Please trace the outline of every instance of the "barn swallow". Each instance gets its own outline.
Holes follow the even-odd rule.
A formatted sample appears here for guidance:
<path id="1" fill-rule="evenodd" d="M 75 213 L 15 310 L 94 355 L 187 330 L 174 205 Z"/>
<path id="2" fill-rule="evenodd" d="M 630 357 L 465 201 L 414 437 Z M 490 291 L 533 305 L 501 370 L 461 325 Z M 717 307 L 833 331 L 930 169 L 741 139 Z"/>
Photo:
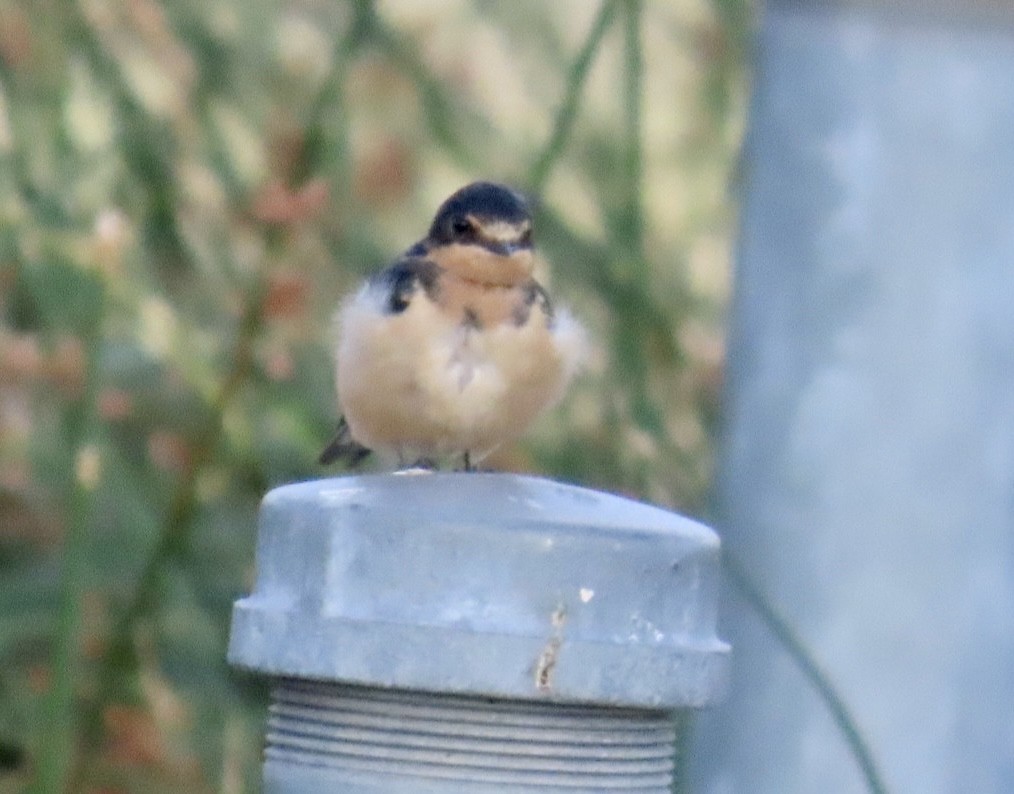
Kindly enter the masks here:
<path id="1" fill-rule="evenodd" d="M 585 332 L 566 310 L 555 309 L 545 289 L 534 277 L 533 219 L 529 204 L 521 194 L 500 184 L 478 181 L 455 192 L 439 208 L 426 236 L 368 282 L 337 311 L 335 360 L 338 401 L 342 415 L 337 435 L 320 456 L 321 464 L 342 460 L 354 466 L 372 450 L 403 467 L 437 468 L 445 462 L 470 471 L 499 445 L 517 439 L 540 414 L 558 402 L 580 364 L 585 346 Z"/>

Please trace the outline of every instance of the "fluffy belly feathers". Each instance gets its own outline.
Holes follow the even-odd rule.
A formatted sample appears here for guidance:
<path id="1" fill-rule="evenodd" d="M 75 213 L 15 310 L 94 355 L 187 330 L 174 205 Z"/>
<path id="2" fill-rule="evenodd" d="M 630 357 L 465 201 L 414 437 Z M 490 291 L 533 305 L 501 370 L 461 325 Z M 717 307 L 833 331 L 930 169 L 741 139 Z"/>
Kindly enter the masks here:
<path id="1" fill-rule="evenodd" d="M 505 321 L 490 327 L 479 327 L 448 314 L 430 300 L 415 300 L 402 314 L 379 313 L 369 295 L 362 293 L 341 309 L 336 363 L 339 401 L 354 438 L 368 447 L 405 459 L 415 456 L 437 457 L 468 452 L 476 462 L 502 443 L 520 436 L 541 412 L 558 402 L 580 359 L 584 339 L 580 328 L 565 312 L 551 319 L 536 309 L 522 326 Z"/>

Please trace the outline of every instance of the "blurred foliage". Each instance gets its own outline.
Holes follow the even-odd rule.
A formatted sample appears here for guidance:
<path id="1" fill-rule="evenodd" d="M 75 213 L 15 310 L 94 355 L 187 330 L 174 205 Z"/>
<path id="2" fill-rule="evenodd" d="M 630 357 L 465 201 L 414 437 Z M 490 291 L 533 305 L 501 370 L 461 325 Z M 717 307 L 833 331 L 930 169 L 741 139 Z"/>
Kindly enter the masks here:
<path id="1" fill-rule="evenodd" d="M 485 177 L 509 181 L 541 198 L 537 231 L 554 276 L 553 292 L 583 319 L 598 343 L 594 360 L 563 406 L 542 421 L 520 448 L 502 451 L 494 466 L 545 474 L 689 509 L 700 508 L 708 482 L 723 350 L 720 325 L 727 292 L 730 215 L 726 193 L 743 123 L 744 55 L 751 15 L 746 0 L 454 1 L 291 0 L 2 0 L 0 21 L 0 794 L 16 791 L 241 792 L 257 789 L 265 692 L 229 670 L 224 662 L 231 602 L 251 587 L 257 503 L 268 487 L 325 474 L 314 463 L 336 420 L 328 345 L 330 314 L 341 295 L 420 236 L 439 201 L 465 182 Z"/>

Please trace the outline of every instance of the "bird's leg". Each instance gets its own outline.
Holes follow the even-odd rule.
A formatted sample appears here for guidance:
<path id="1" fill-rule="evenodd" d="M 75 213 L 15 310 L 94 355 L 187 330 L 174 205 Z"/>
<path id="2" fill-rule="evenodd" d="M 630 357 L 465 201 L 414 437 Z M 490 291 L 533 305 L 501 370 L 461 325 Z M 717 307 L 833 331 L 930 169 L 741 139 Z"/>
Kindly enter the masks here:
<path id="1" fill-rule="evenodd" d="M 422 456 L 415 459 L 410 462 L 405 449 L 399 448 L 397 451 L 398 463 L 397 472 L 416 470 L 435 471 L 439 468 L 436 459 L 426 456 Z"/>
<path id="2" fill-rule="evenodd" d="M 468 472 L 475 471 L 471 463 L 470 454 L 469 450 L 465 450 L 463 454 L 463 471 Z"/>

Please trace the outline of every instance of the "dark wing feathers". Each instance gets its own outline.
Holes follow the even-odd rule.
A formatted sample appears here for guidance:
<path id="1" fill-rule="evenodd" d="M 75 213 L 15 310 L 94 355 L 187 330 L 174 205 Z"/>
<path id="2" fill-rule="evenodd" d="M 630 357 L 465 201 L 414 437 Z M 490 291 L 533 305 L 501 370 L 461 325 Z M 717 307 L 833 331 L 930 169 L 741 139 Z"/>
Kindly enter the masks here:
<path id="1" fill-rule="evenodd" d="M 322 465 L 327 465 L 342 460 L 351 468 L 355 467 L 371 454 L 371 450 L 355 441 L 352 437 L 350 429 L 344 417 L 341 417 L 335 436 L 319 456 L 318 461 Z"/>
<path id="2" fill-rule="evenodd" d="M 385 306 L 390 313 L 400 313 L 408 307 L 411 297 L 420 286 L 432 297 L 436 292 L 440 267 L 437 264 L 421 256 L 412 255 L 413 248 L 409 253 L 387 268 L 374 275 L 369 281 L 372 286 L 385 290 L 387 296 Z"/>
<path id="3" fill-rule="evenodd" d="M 513 318 L 515 325 L 522 326 L 527 323 L 533 306 L 538 306 L 547 318 L 548 322 L 552 325 L 554 317 L 553 307 L 548 294 L 541 284 L 532 279 L 525 286 L 524 300 L 514 309 Z"/>

